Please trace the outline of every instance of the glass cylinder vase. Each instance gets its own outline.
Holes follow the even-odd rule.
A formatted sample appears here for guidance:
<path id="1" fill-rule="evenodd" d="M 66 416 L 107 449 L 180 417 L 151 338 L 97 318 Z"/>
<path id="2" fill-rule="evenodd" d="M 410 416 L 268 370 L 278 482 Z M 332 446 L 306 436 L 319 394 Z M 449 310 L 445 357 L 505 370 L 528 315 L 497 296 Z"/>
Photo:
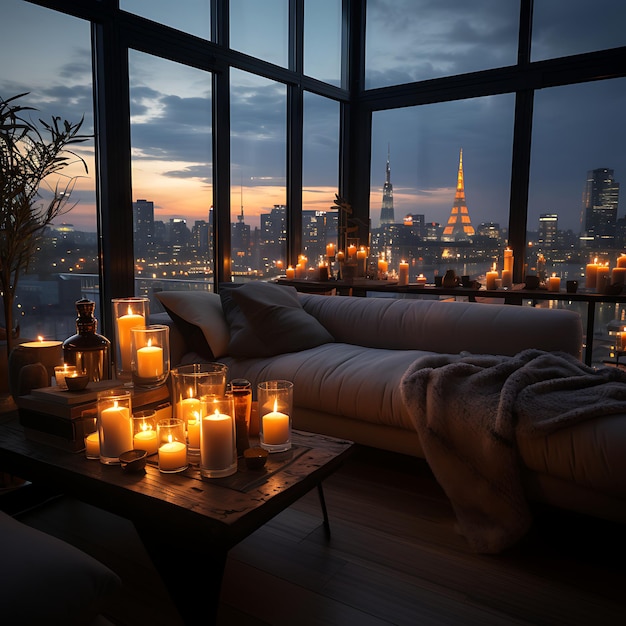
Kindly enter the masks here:
<path id="1" fill-rule="evenodd" d="M 151 388 L 159 386 L 165 382 L 169 374 L 170 365 L 169 332 L 169 327 L 165 325 L 151 325 L 143 327 L 134 327 L 130 329 L 131 337 L 131 362 L 132 380 L 135 386 Z"/>
<path id="2" fill-rule="evenodd" d="M 226 477 L 237 472 L 237 460 L 234 405 L 232 394 L 227 394 L 222 396 L 210 395 L 201 397 L 202 409 L 202 415 L 200 433 L 200 468 L 202 477 L 215 478 Z"/>
<path id="3" fill-rule="evenodd" d="M 158 464 L 159 470 L 163 473 L 177 473 L 183 471 L 188 468 L 187 455 L 187 448 L 184 424 L 181 420 L 173 418 L 159 421 L 157 425 L 158 451 Z"/>
<path id="4" fill-rule="evenodd" d="M 293 382 L 284 380 L 273 380 L 259 383 L 258 388 L 259 431 L 260 445 L 270 452 L 282 452 L 291 448 L 291 437 L 293 405 Z"/>
<path id="5" fill-rule="evenodd" d="M 149 456 L 157 453 L 158 446 L 156 422 L 156 410 L 146 410 L 133 412 L 133 449 L 145 450 Z"/>
<path id="6" fill-rule="evenodd" d="M 119 455 L 133 448 L 132 398 L 130 389 L 112 389 L 98 392 L 97 397 L 97 411 L 98 431 L 100 447 L 100 461 L 104 464 L 119 464 Z"/>
<path id="7" fill-rule="evenodd" d="M 115 363 L 117 379 L 128 380 L 132 378 L 131 357 L 131 329 L 137 326 L 146 326 L 149 322 L 149 299 L 145 297 L 130 297 L 126 298 L 116 298 L 112 300 L 113 323 L 115 336 L 114 342 L 115 346 Z"/>

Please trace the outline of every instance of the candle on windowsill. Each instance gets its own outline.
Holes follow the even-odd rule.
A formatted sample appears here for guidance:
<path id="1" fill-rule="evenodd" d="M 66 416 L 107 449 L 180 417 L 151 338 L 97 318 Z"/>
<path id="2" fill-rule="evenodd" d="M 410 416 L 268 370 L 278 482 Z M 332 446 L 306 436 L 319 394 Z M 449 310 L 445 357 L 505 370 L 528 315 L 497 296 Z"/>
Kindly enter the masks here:
<path id="1" fill-rule="evenodd" d="M 596 282 L 595 289 L 597 293 L 605 293 L 606 289 L 610 283 L 610 273 L 608 263 L 604 264 L 600 264 L 598 265 Z"/>
<path id="2" fill-rule="evenodd" d="M 617 259 L 617 267 L 624 268 L 626 268 L 626 254 L 622 253 Z"/>
<path id="3" fill-rule="evenodd" d="M 496 284 L 496 280 L 499 279 L 499 275 L 496 269 L 496 264 L 494 263 L 491 271 L 486 272 L 486 290 L 494 290 L 497 288 Z"/>
<path id="4" fill-rule="evenodd" d="M 408 262 L 404 261 L 399 262 L 398 277 L 398 285 L 403 286 L 408 285 L 408 280 L 409 266 Z"/>
<path id="5" fill-rule="evenodd" d="M 116 321 L 118 342 L 120 351 L 121 363 L 121 367 L 122 371 L 130 372 L 131 368 L 131 329 L 135 327 L 145 325 L 145 319 L 143 315 L 135 313 L 129 304 L 127 314 L 120 316 Z"/>
<path id="6" fill-rule="evenodd" d="M 504 259 L 503 270 L 512 273 L 514 260 L 513 254 L 513 250 L 507 247 L 504 252 Z M 507 286 L 504 283 L 504 271 L 503 274 L 503 286 Z"/>
<path id="7" fill-rule="evenodd" d="M 556 276 L 556 274 L 553 274 L 548 280 L 548 291 L 553 292 L 559 292 L 560 290 L 560 283 L 561 281 L 560 277 Z"/>
<path id="8" fill-rule="evenodd" d="M 589 289 L 595 289 L 597 280 L 597 273 L 598 267 L 597 258 L 595 258 L 593 262 L 586 265 L 586 280 L 585 287 Z M 619 266 L 619 259 L 618 264 Z"/>
<path id="9" fill-rule="evenodd" d="M 383 258 L 379 258 L 378 261 L 378 269 L 379 273 L 383 274 L 387 273 L 388 269 L 388 262 Z"/>
<path id="10" fill-rule="evenodd" d="M 293 280 L 295 277 L 295 269 L 291 266 L 289 266 L 286 270 L 286 278 L 289 280 Z"/>
<path id="11" fill-rule="evenodd" d="M 502 287 L 505 288 L 510 289 L 512 286 L 512 275 L 511 270 L 504 269 L 502 272 Z"/>
<path id="12" fill-rule="evenodd" d="M 334 259 L 335 255 L 335 244 L 333 243 L 328 243 L 326 246 L 326 255 L 328 259 L 329 260 L 330 260 Z"/>
<path id="13" fill-rule="evenodd" d="M 348 257 L 351 258 L 355 257 L 357 249 L 356 250 L 356 245 L 352 244 L 348 246 Z"/>
<path id="14" fill-rule="evenodd" d="M 620 284 L 624 285 L 626 281 L 626 266 L 618 266 L 613 268 L 611 274 L 611 284 Z"/>
<path id="15" fill-rule="evenodd" d="M 417 280 L 417 284 L 422 286 L 426 285 L 427 281 L 426 277 L 422 274 L 419 274 L 417 277 L 416 282 Z"/>

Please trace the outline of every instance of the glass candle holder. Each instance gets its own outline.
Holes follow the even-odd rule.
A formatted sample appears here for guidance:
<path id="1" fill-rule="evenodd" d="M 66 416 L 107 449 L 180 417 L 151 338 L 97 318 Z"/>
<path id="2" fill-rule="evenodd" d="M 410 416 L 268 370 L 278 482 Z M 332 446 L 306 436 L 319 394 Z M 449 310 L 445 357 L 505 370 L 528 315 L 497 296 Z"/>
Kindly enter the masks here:
<path id="1" fill-rule="evenodd" d="M 65 381 L 66 376 L 76 373 L 77 367 L 74 365 L 65 364 L 61 366 L 55 366 L 54 371 L 54 375 L 57 387 L 64 390 L 67 389 L 67 385 Z"/>
<path id="2" fill-rule="evenodd" d="M 158 452 L 158 464 L 159 470 L 163 473 L 177 473 L 183 471 L 188 468 L 187 455 L 187 448 L 184 424 L 180 419 L 173 418 L 158 421 L 157 426 Z"/>
<path id="3" fill-rule="evenodd" d="M 293 382 L 284 380 L 273 380 L 259 383 L 258 390 L 259 424 L 260 428 L 259 435 L 261 447 L 271 452 L 281 452 L 291 448 L 291 427 L 293 407 Z"/>
<path id="4" fill-rule="evenodd" d="M 143 327 L 134 327 L 130 329 L 131 339 L 131 358 L 132 380 L 135 385 L 141 387 L 157 387 L 164 383 L 168 377 L 170 364 L 169 355 L 169 327 L 165 325 L 151 325 Z"/>
<path id="5" fill-rule="evenodd" d="M 156 420 L 156 410 L 145 410 L 133 413 L 133 449 L 145 450 L 149 456 L 157 453 L 158 447 Z"/>
<path id="6" fill-rule="evenodd" d="M 235 418 L 237 455 L 242 455 L 245 449 L 249 448 L 249 433 L 252 402 L 252 387 L 250 382 L 245 379 L 233 379 L 230 384 L 230 390 L 233 397 Z"/>
<path id="7" fill-rule="evenodd" d="M 97 392 L 97 414 L 100 451 L 100 461 L 104 464 L 119 464 L 119 457 L 121 453 L 132 449 L 133 445 L 132 400 L 131 391 L 127 389 L 113 389 Z"/>
<path id="8" fill-rule="evenodd" d="M 115 338 L 115 361 L 117 378 L 129 380 L 132 376 L 131 359 L 131 329 L 138 326 L 146 327 L 149 320 L 149 299 L 145 297 L 130 297 L 112 299 L 112 307 Z"/>
<path id="9" fill-rule="evenodd" d="M 209 478 L 217 478 L 231 475 L 237 472 L 237 457 L 233 396 L 230 393 L 222 396 L 210 395 L 202 397 L 202 417 L 200 431 L 200 464 L 201 476 Z"/>
<path id="10" fill-rule="evenodd" d="M 226 388 L 226 381 L 228 369 L 226 365 L 219 363 L 212 363 L 208 364 L 193 364 L 182 366 L 172 369 L 172 400 L 174 417 L 183 420 L 187 431 L 188 445 L 188 453 L 193 456 L 200 455 L 200 423 L 202 414 L 200 398 L 202 394 L 200 386 L 206 385 L 205 389 L 211 392 L 203 395 L 216 395 L 223 396 Z"/>

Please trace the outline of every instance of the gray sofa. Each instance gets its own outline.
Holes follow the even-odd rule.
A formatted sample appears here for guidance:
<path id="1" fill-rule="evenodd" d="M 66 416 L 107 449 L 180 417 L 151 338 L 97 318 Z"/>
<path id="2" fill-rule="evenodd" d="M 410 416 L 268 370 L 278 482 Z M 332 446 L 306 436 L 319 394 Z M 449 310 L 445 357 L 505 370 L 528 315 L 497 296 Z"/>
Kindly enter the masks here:
<path id="1" fill-rule="evenodd" d="M 357 443 L 424 458 L 424 454 L 414 425 L 401 397 L 400 382 L 408 367 L 423 355 L 471 353 L 513 356 L 528 348 L 569 354 L 581 359 L 582 326 L 579 314 L 563 309 L 545 309 L 497 304 L 409 299 L 342 297 L 292 293 L 284 286 L 248 283 L 245 290 L 228 287 L 218 295 L 205 292 L 160 292 L 157 296 L 167 312 L 153 315 L 151 321 L 171 324 L 172 364 L 217 360 L 228 365 L 230 378 L 248 378 L 253 384 L 268 379 L 287 379 L 294 382 L 294 427 L 353 440 Z M 531 499 L 615 520 L 626 521 L 626 417 L 594 419 L 535 440 L 519 443 L 527 492 Z M 311 333 L 300 331 L 312 327 Z"/>

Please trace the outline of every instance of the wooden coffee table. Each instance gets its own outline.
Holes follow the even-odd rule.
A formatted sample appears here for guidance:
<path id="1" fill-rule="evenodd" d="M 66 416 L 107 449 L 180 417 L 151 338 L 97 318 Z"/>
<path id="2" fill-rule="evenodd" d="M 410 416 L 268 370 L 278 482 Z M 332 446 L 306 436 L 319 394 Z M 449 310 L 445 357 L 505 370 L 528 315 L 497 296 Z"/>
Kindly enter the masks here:
<path id="1" fill-rule="evenodd" d="M 202 623 L 215 623 L 220 594 L 220 588 L 228 550 L 314 488 L 318 489 L 327 535 L 330 531 L 321 482 L 336 470 L 351 452 L 353 442 L 294 430 L 292 451 L 271 455 L 264 470 L 248 470 L 242 465 L 235 476 L 219 479 L 202 479 L 198 468 L 193 466 L 181 474 L 162 474 L 150 463 L 142 473 L 126 473 L 118 466 L 107 466 L 96 460 L 86 460 L 84 453 L 72 453 L 27 440 L 15 413 L 0 416 L 0 469 L 37 483 L 50 486 L 78 499 L 131 520 L 186 623 L 195 623 L 200 615 Z"/>

